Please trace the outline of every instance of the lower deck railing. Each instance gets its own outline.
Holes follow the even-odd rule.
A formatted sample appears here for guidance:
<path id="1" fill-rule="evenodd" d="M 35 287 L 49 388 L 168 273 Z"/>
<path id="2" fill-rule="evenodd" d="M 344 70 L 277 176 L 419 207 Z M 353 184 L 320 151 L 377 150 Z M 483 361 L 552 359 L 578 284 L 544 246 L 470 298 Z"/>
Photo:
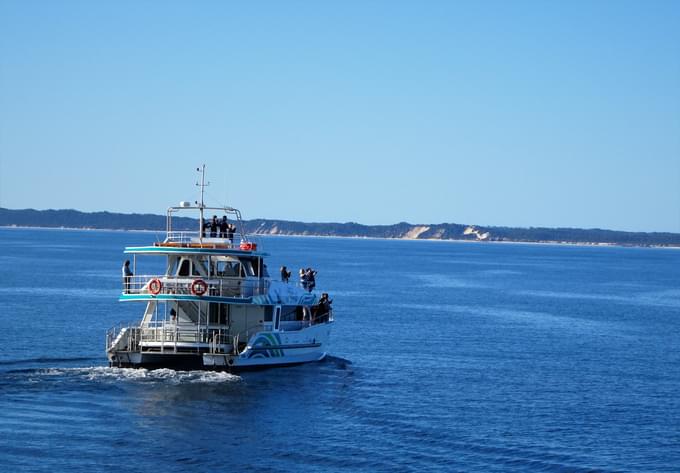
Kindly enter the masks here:
<path id="1" fill-rule="evenodd" d="M 264 331 L 266 326 L 259 323 L 240 331 L 236 334 L 232 333 L 229 327 L 200 327 L 196 325 L 157 321 L 144 326 L 125 326 L 119 325 L 110 329 L 107 333 L 106 340 L 106 351 L 123 351 L 136 352 L 153 351 L 157 352 L 174 351 L 194 351 L 198 353 L 206 350 L 212 353 L 240 353 L 254 334 Z M 333 321 L 333 315 L 331 311 L 325 314 L 318 315 L 310 320 L 290 321 L 280 321 L 279 331 L 287 332 L 298 331 L 310 326 Z"/>

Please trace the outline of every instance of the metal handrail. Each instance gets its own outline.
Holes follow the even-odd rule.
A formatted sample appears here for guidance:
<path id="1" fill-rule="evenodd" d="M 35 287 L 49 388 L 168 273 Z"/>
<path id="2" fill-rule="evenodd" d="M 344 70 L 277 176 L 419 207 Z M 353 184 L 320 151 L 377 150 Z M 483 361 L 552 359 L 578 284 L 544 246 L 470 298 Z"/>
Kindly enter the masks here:
<path id="1" fill-rule="evenodd" d="M 179 294 L 192 295 L 192 284 L 199 279 L 206 283 L 208 289 L 204 295 L 225 297 L 248 298 L 260 295 L 267 294 L 270 284 L 270 279 L 247 279 L 235 277 L 214 277 L 208 278 L 189 276 L 143 275 L 136 275 L 123 278 L 123 294 L 152 294 L 149 287 L 149 283 L 156 279 L 162 283 L 158 294 L 171 295 Z"/>
<path id="2" fill-rule="evenodd" d="M 331 308 L 326 312 L 322 314 L 317 314 L 316 316 L 312 317 L 310 321 L 310 325 L 315 325 L 321 323 L 334 321 L 333 313 L 333 309 Z"/>
<path id="3" fill-rule="evenodd" d="M 213 329 L 196 325 L 187 324 L 185 329 L 182 324 L 165 321 L 153 321 L 145 326 L 133 325 L 124 326 L 119 324 L 109 329 L 106 335 L 106 350 L 109 351 L 122 331 L 127 330 L 127 351 L 143 351 L 142 343 L 160 343 L 160 350 L 164 351 L 168 343 L 172 343 L 172 347 L 176 352 L 178 343 L 207 343 L 211 354 L 226 353 L 230 344 L 232 354 L 239 355 L 239 341 L 245 339 L 246 346 L 254 334 L 263 331 L 264 322 L 259 322 L 233 335 L 221 328 Z M 332 308 L 328 313 L 320 314 L 309 319 L 295 322 L 302 322 L 302 328 L 322 323 L 328 323 L 334 321 Z"/>
<path id="4" fill-rule="evenodd" d="M 239 235 L 241 241 L 249 242 L 248 237 L 245 232 L 245 228 L 240 211 L 232 207 L 211 207 L 203 205 L 201 197 L 201 204 L 198 206 L 190 206 L 172 207 L 168 208 L 166 220 L 166 230 L 168 233 L 172 232 L 172 220 L 173 214 L 182 211 L 199 211 L 201 220 L 204 217 L 203 212 L 207 210 L 212 210 L 225 215 L 231 215 L 235 217 L 235 221 L 232 217 L 232 222 L 236 222 L 236 231 L 234 232 L 234 236 Z M 199 229 L 203 227 L 204 231 L 203 234 L 206 234 L 205 229 L 203 226 L 203 222 L 199 220 Z M 199 238 L 207 238 L 204 236 L 199 235 Z"/>
<path id="5" fill-rule="evenodd" d="M 225 245 L 230 248 L 239 248 L 239 245 L 235 245 L 233 234 L 231 239 L 225 236 L 217 236 L 223 234 L 220 232 L 215 236 L 210 236 L 211 232 L 203 235 L 202 239 L 199 231 L 168 231 L 166 237 L 165 243 L 176 243 L 181 244 L 198 243 L 202 241 L 202 243 L 219 243 Z"/>

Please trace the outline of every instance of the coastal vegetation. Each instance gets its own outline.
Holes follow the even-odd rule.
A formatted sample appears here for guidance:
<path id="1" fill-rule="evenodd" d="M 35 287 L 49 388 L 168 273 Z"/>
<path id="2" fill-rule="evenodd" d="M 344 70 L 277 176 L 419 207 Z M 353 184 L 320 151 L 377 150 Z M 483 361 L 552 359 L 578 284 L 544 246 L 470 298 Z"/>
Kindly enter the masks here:
<path id="1" fill-rule="evenodd" d="M 313 223 L 279 220 L 255 219 L 244 222 L 246 232 L 264 235 L 295 235 L 318 236 L 410 239 L 528 242 L 542 242 L 580 244 L 644 246 L 680 246 L 680 234 L 664 232 L 629 232 L 600 229 L 554 228 L 533 227 L 527 228 L 485 226 L 451 223 L 429 224 L 413 224 L 402 222 L 390 225 L 363 225 L 355 222 L 339 223 Z M 95 229 L 164 231 L 166 227 L 166 216 L 150 214 L 127 214 L 107 212 L 82 212 L 75 210 L 39 210 L 29 209 L 17 210 L 0 208 L 0 226 Z M 191 218 L 173 217 L 173 229 L 180 231 L 197 229 L 197 221 Z"/>

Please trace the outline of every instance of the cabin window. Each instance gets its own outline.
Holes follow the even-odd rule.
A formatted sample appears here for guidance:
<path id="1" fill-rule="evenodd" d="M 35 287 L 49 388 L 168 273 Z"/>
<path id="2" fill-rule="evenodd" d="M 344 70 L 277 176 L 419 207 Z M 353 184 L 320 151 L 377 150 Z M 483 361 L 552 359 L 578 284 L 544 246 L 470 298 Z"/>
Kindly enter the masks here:
<path id="1" fill-rule="evenodd" d="M 167 273 L 168 275 L 172 275 L 176 273 L 177 267 L 178 258 L 176 257 L 171 257 L 169 260 L 169 264 Z"/>
<path id="2" fill-rule="evenodd" d="M 190 260 L 184 258 L 181 262 L 178 273 L 178 276 L 189 276 L 190 272 L 190 268 L 191 264 Z"/>
<path id="3" fill-rule="evenodd" d="M 261 278 L 265 277 L 269 277 L 269 276 L 266 264 L 264 264 L 261 258 L 259 258 L 248 261 L 249 265 L 248 267 L 250 271 L 249 271 L 251 275 L 257 277 Z"/>
<path id="4" fill-rule="evenodd" d="M 241 277 L 242 272 L 242 268 L 240 263 L 235 261 L 217 261 L 217 272 L 218 276 L 225 277 Z"/>
<path id="5" fill-rule="evenodd" d="M 296 306 L 282 306 L 281 319 L 283 321 L 290 321 L 301 320 L 302 316 L 302 310 Z"/>
<path id="6" fill-rule="evenodd" d="M 199 269 L 203 269 L 205 273 L 205 269 L 203 266 L 202 262 L 194 261 L 193 260 L 192 269 L 192 276 L 201 276 L 202 274 Z"/>

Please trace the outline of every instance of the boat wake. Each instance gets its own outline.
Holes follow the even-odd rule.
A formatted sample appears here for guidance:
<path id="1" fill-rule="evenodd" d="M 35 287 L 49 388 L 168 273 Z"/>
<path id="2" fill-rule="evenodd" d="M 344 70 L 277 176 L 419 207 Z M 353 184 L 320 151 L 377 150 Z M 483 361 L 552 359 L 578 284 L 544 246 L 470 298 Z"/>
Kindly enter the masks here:
<path id="1" fill-rule="evenodd" d="M 176 371 L 168 368 L 152 370 L 137 368 L 121 368 L 98 366 L 100 367 L 72 368 L 53 368 L 41 371 L 44 376 L 65 376 L 80 377 L 92 381 L 117 382 L 122 381 L 176 384 L 207 383 L 218 383 L 240 381 L 240 377 L 231 373 L 210 371 Z"/>
<path id="2" fill-rule="evenodd" d="M 4 372 L 5 382 L 12 378 L 18 382 L 23 377 L 25 382 L 33 383 L 66 381 L 71 382 L 91 382 L 113 384 L 122 383 L 141 383 L 177 385 L 184 384 L 206 384 L 229 383 L 241 381 L 241 377 L 227 372 L 203 371 L 177 371 L 169 369 L 150 370 L 138 368 L 119 368 L 103 366 L 92 366 L 88 367 L 62 367 L 19 369 Z"/>

